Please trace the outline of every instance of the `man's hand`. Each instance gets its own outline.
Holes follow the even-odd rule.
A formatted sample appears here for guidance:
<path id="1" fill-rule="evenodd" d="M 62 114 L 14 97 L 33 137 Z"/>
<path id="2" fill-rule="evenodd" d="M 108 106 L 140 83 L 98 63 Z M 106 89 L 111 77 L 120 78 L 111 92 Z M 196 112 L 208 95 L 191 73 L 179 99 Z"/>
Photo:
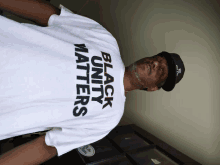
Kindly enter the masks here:
<path id="1" fill-rule="evenodd" d="M 32 21 L 38 25 L 43 26 L 48 26 L 48 22 L 51 15 L 54 14 L 60 15 L 61 10 L 58 8 L 49 3 L 49 2 L 41 0 L 0 0 L 0 9 L 4 11 L 6 11 L 13 14 L 25 19 Z"/>
<path id="2" fill-rule="evenodd" d="M 0 165 L 38 165 L 49 160 L 57 155 L 57 151 L 55 147 L 47 146 L 45 142 L 45 138 L 46 134 L 35 139 L 34 140 L 19 146 L 7 152 L 2 155 L 0 155 Z"/>

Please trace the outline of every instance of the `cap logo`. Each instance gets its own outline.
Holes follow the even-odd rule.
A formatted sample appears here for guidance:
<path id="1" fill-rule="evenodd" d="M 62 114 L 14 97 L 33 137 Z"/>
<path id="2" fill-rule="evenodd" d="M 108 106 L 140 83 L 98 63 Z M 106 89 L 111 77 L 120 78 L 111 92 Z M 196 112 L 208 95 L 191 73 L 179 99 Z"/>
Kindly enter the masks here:
<path id="1" fill-rule="evenodd" d="M 179 70 L 177 65 L 176 64 L 176 71 L 177 77 L 180 72 L 181 74 L 181 67 Z"/>

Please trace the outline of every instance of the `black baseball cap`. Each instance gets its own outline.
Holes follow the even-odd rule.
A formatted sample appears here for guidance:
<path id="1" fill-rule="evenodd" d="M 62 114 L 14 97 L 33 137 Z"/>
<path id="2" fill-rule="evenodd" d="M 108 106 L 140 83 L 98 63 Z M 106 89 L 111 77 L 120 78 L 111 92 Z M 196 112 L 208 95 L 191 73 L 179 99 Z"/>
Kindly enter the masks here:
<path id="1" fill-rule="evenodd" d="M 157 55 L 165 58 L 167 62 L 168 66 L 168 76 L 163 86 L 162 85 L 162 89 L 168 92 L 173 90 L 176 84 L 180 82 L 181 78 L 182 79 L 185 72 L 185 67 L 183 62 L 179 55 L 175 53 L 169 53 L 165 51 L 162 52 L 158 54 Z M 143 89 L 141 90 L 147 90 L 147 88 Z"/>

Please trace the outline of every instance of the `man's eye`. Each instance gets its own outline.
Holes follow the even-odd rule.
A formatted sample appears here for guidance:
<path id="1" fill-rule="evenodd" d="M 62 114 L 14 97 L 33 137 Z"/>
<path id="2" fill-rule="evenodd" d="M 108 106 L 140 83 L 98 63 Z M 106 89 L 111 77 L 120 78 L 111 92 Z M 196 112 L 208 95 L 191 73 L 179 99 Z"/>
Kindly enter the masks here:
<path id="1" fill-rule="evenodd" d="M 161 69 L 162 75 L 164 74 L 163 71 L 162 67 Z"/>

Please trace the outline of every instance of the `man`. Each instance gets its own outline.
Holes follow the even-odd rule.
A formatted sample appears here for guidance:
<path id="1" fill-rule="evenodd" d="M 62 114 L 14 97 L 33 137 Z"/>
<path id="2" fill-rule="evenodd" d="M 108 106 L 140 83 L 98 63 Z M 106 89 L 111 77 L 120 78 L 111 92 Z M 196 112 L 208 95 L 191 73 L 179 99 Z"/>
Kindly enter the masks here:
<path id="1" fill-rule="evenodd" d="M 150 91 L 154 91 L 158 90 L 162 87 L 165 91 L 172 91 L 175 86 L 183 77 L 185 70 L 184 64 L 179 55 L 173 53 L 171 54 L 167 52 L 162 52 L 157 55 L 150 57 L 148 57 L 141 59 L 127 67 L 126 68 L 124 79 L 125 85 L 125 87 L 126 95 L 128 91 L 137 90 L 135 89 Z"/>
<path id="2" fill-rule="evenodd" d="M 165 91 L 171 91 L 178 82 L 182 79 L 185 69 L 181 58 L 177 55 L 164 52 L 152 57 L 146 57 L 125 68 L 120 58 L 120 54 L 115 39 L 101 26 L 96 22 L 90 19 L 74 14 L 63 6 L 61 10 L 55 7 L 46 1 L 38 0 L 0 0 L 0 10 L 9 12 L 32 21 L 40 26 L 28 25 L 24 26 L 10 20 L 0 17 L 1 24 L 0 31 L 2 33 L 0 46 L 1 52 L 0 70 L 1 100 L 0 104 L 1 108 L 0 115 L 0 140 L 9 138 L 20 135 L 53 129 L 46 134 L 28 143 L 19 146 L 7 152 L 0 156 L 0 165 L 11 165 L 40 164 L 56 156 L 60 156 L 76 148 L 92 143 L 105 137 L 119 122 L 123 114 L 125 98 L 125 93 L 137 89 L 149 91 L 155 91 L 162 87 Z"/>

